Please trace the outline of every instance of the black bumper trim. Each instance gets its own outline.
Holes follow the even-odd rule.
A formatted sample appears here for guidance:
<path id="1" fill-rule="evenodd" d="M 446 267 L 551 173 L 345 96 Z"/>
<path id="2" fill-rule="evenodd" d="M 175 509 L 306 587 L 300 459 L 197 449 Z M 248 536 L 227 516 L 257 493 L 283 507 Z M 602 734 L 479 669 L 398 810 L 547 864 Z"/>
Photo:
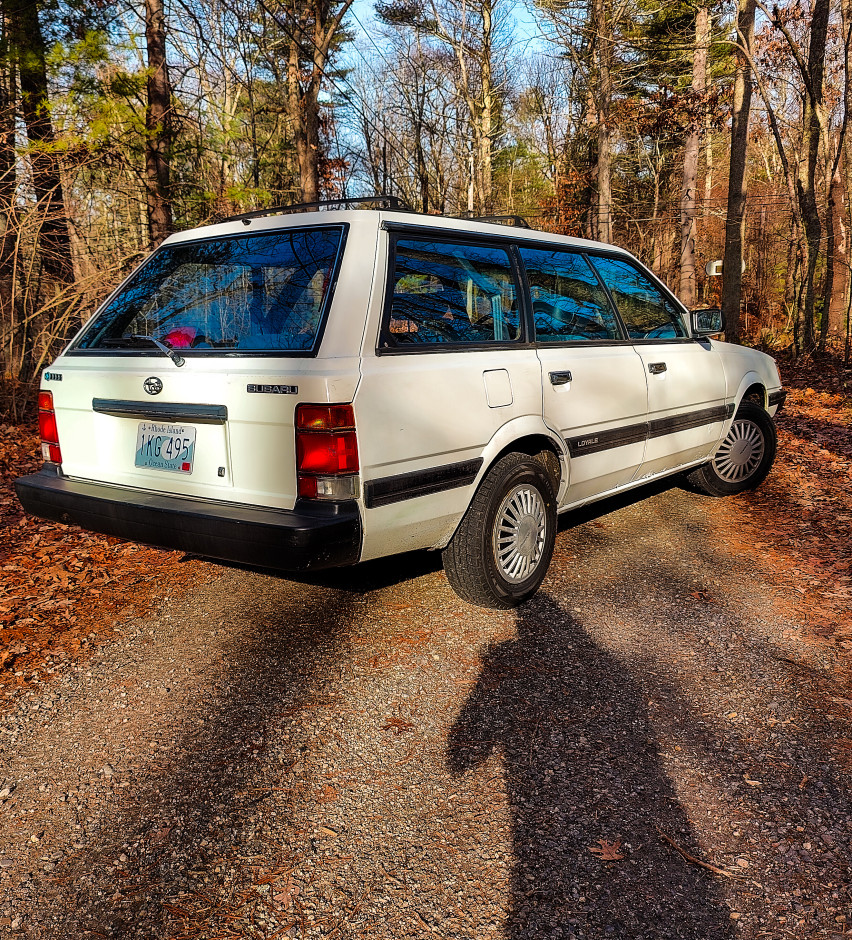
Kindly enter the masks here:
<path id="1" fill-rule="evenodd" d="M 179 550 L 223 561 L 283 571 L 304 571 L 354 564 L 359 560 L 362 542 L 360 511 L 354 502 L 296 507 L 293 511 L 261 508 L 220 501 L 203 501 L 93 483 L 77 482 L 46 469 L 15 481 L 17 495 L 27 513 L 53 521 L 79 525 L 88 530 L 162 548 Z"/>
<path id="2" fill-rule="evenodd" d="M 93 398 L 92 403 L 93 411 L 114 416 L 172 423 L 187 422 L 217 424 L 226 424 L 228 415 L 227 407 L 223 405 L 201 404 L 159 403 Z"/>
<path id="3" fill-rule="evenodd" d="M 785 402 L 788 393 L 786 389 L 780 389 L 768 394 L 767 407 L 778 406 L 775 414 L 775 418 L 780 414 Z"/>

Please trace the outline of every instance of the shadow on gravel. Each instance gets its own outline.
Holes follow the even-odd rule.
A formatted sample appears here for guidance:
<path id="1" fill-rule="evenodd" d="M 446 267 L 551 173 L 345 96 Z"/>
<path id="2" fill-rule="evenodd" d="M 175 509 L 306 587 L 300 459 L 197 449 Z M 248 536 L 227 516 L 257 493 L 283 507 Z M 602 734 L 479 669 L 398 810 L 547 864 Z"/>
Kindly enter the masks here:
<path id="1" fill-rule="evenodd" d="M 210 560 L 215 564 L 240 570 L 250 571 L 279 580 L 359 594 L 389 588 L 442 570 L 442 560 L 440 551 L 419 550 L 368 561 L 350 567 L 302 572 L 287 572 L 255 566 L 231 564 L 215 559 Z M 564 532 L 672 489 L 688 488 L 684 478 L 670 478 L 645 485 L 624 493 L 576 509 L 559 516 L 559 531 Z M 203 557 L 188 554 L 182 559 L 187 561 Z"/>
<path id="2" fill-rule="evenodd" d="M 116 805 L 102 817 L 100 831 L 91 833 L 77 855 L 61 863 L 40 892 L 37 917 L 25 928 L 31 938 L 142 938 L 234 936 L 230 925 L 245 918 L 249 923 L 268 900 L 255 891 L 257 884 L 268 886 L 275 872 L 294 867 L 300 852 L 310 851 L 309 840 L 296 830 L 294 845 L 270 844 L 265 830 L 264 814 L 286 812 L 304 785 L 300 770 L 307 757 L 307 745 L 295 744 L 280 767 L 266 768 L 267 750 L 278 750 L 302 710 L 329 706 L 324 694 L 328 669 L 333 669 L 340 643 L 344 642 L 352 614 L 346 595 L 328 590 L 288 593 L 265 584 L 265 596 L 245 611 L 245 598 L 215 599 L 221 608 L 208 614 L 211 621 L 227 626 L 221 669 L 208 677 L 197 677 L 200 688 L 208 678 L 207 694 L 194 706 L 177 708 L 174 728 L 144 764 L 133 791 L 115 791 Z"/>
<path id="3" fill-rule="evenodd" d="M 694 856 L 700 856 L 688 819 L 663 771 L 648 725 L 643 696 L 625 668 L 591 639 L 574 619 L 543 593 L 518 611 L 517 638 L 495 646 L 485 655 L 482 673 L 450 733 L 447 758 L 450 770 L 459 774 L 481 765 L 493 750 L 502 754 L 513 821 L 514 867 L 506 935 L 511 940 L 542 940 L 546 938 L 612 938 L 636 940 L 675 938 L 710 940 L 733 937 L 729 914 L 710 876 L 691 865 L 659 837 L 656 826 Z M 589 850 L 603 843 L 619 844 L 623 860 L 604 861 Z"/>

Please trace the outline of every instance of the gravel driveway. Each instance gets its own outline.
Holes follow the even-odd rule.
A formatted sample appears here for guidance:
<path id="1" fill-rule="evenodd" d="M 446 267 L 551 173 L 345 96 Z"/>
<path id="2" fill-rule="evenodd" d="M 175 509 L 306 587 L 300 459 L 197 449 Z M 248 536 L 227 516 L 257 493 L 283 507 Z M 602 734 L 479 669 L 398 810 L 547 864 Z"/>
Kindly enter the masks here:
<path id="1" fill-rule="evenodd" d="M 745 508 L 669 488 L 633 504 L 607 505 L 560 534 L 554 563 L 540 596 L 514 613 L 486 612 L 456 599 L 432 555 L 420 554 L 303 584 L 188 560 L 196 586 L 172 597 L 164 586 L 155 616 L 125 622 L 117 639 L 93 657 L 58 670 L 33 691 L 10 694 L 0 726 L 0 936 L 160 938 L 625 938 L 845 937 L 850 905 L 852 705 L 848 665 L 807 631 L 807 611 L 788 588 L 767 582 L 754 555 L 728 538 Z"/>

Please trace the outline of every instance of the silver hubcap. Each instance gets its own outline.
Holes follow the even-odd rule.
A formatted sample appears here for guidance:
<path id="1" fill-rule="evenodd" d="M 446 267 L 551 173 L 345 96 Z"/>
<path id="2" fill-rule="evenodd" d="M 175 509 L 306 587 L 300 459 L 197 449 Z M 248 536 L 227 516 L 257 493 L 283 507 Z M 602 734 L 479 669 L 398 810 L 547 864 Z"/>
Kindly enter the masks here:
<path id="1" fill-rule="evenodd" d="M 714 469 L 722 480 L 729 483 L 738 483 L 749 477 L 758 467 L 763 457 L 765 448 L 763 435 L 759 427 L 751 421 L 741 419 L 735 421 L 728 435 L 719 450 L 713 462 Z"/>
<path id="2" fill-rule="evenodd" d="M 496 517 L 494 531 L 494 553 L 499 571 L 508 581 L 519 582 L 524 581 L 534 572 L 542 557 L 546 533 L 546 517 L 544 501 L 536 488 L 528 484 L 516 486 L 507 494 L 501 504 Z"/>

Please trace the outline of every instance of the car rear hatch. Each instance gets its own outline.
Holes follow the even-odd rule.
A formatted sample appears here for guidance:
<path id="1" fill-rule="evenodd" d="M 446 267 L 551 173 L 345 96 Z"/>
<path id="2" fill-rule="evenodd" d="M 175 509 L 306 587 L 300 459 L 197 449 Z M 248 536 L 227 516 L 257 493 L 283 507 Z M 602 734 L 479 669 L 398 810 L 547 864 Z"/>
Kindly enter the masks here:
<path id="1" fill-rule="evenodd" d="M 347 228 L 342 224 L 296 226 L 191 239 L 179 236 L 166 242 L 105 305 L 45 377 L 44 388 L 52 391 L 62 458 L 62 472 L 72 478 L 170 494 L 288 509 L 295 503 L 297 489 L 294 420 L 299 402 L 352 401 L 359 376 L 358 357 L 315 358 L 324 330 L 340 268 Z"/>

